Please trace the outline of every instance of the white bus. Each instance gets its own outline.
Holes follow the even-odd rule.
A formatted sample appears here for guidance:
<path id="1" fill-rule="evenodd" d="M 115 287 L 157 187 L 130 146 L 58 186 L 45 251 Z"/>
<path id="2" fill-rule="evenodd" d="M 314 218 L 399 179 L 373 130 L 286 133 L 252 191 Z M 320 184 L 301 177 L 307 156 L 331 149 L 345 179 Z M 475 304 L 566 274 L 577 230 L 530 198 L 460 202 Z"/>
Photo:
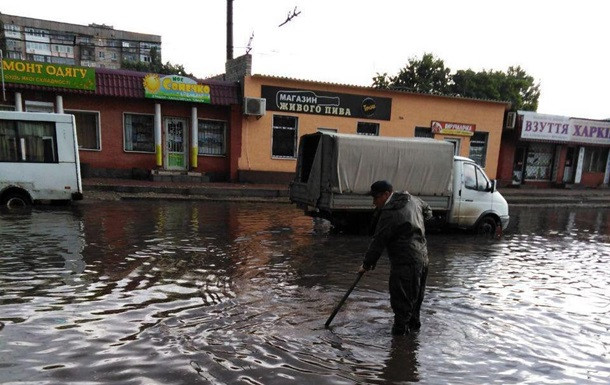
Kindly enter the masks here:
<path id="1" fill-rule="evenodd" d="M 50 201 L 69 201 L 83 199 L 77 138 L 74 116 L 65 114 L 0 111 L 0 206 L 12 208 Z"/>

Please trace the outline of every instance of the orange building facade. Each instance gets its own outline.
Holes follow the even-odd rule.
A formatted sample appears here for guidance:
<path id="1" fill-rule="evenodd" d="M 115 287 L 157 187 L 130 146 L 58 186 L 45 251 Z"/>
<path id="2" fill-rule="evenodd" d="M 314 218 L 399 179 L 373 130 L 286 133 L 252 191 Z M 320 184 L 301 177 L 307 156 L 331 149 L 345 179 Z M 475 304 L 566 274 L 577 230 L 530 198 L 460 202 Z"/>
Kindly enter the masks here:
<path id="1" fill-rule="evenodd" d="M 503 123 L 510 103 L 401 92 L 355 86 L 326 83 L 258 75 L 244 77 L 243 87 L 244 99 L 244 116 L 242 124 L 241 155 L 238 160 L 239 181 L 258 183 L 283 183 L 291 181 L 295 173 L 299 137 L 303 135 L 325 130 L 341 133 L 398 137 L 431 137 L 452 142 L 458 155 L 472 158 L 483 167 L 490 178 L 495 179 L 498 166 Z"/>

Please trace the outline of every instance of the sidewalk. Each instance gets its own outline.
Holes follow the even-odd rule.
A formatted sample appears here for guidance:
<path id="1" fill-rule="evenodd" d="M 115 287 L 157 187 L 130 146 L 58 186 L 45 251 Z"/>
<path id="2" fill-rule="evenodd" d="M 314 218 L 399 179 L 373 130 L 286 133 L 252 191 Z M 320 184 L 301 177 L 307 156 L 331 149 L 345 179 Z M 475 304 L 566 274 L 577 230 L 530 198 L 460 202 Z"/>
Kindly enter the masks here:
<path id="1" fill-rule="evenodd" d="M 232 183 L 195 183 L 157 182 L 142 180 L 103 178 L 83 178 L 84 201 L 99 199 L 107 200 L 134 199 L 228 200 L 257 201 L 269 201 L 289 203 L 288 184 L 254 184 Z M 526 188 L 499 188 L 500 191 L 510 205 L 574 205 L 604 207 L 610 207 L 610 189 L 562 189 L 556 188 L 548 189 Z"/>

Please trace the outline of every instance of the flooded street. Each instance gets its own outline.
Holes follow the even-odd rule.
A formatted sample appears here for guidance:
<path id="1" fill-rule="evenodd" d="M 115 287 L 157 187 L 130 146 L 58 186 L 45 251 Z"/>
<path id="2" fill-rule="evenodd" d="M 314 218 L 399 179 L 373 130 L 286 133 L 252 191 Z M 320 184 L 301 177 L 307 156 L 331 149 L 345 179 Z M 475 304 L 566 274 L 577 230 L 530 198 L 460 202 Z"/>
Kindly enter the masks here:
<path id="1" fill-rule="evenodd" d="M 610 209 L 591 209 L 511 207 L 511 225 L 500 240 L 490 240 L 462 233 L 429 235 L 430 270 L 420 332 L 404 337 L 391 337 L 392 316 L 387 285 L 389 265 L 384 255 L 376 270 L 364 276 L 327 331 L 323 324 L 355 278 L 369 238 L 330 234 L 326 222 L 315 222 L 287 204 L 218 202 L 103 201 L 66 208 L 51 207 L 18 214 L 0 212 L 0 384 L 287 384 L 390 384 L 416 382 L 424 384 L 594 384 L 607 383 L 610 373 Z"/>

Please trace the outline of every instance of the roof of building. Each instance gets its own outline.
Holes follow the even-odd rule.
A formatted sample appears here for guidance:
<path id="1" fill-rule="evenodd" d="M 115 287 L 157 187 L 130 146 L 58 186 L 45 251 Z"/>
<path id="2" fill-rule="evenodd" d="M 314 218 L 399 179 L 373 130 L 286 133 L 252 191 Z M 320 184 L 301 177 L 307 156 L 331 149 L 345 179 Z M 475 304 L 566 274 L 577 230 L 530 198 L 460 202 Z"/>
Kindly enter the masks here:
<path id="1" fill-rule="evenodd" d="M 334 83 L 335 82 L 324 82 L 312 80 L 294 78 L 260 74 L 253 74 L 252 77 L 256 77 L 281 80 L 286 80 L 298 82 L 332 86 L 338 86 L 357 89 L 369 90 L 377 92 L 384 92 L 406 94 L 421 96 L 455 99 L 470 101 L 490 103 L 503 104 L 506 108 L 510 108 L 511 102 L 495 100 L 464 97 L 448 95 L 425 93 L 420 93 L 403 89 L 389 88 L 387 89 L 368 86 Z"/>
<path id="2" fill-rule="evenodd" d="M 39 85 L 10 83 L 6 83 L 7 88 L 15 89 L 47 91 L 59 93 L 83 94 L 114 97 L 137 98 L 145 98 L 143 80 L 147 73 L 128 70 L 121 70 L 102 68 L 95 68 L 96 86 L 96 91 L 91 91 L 74 89 L 59 87 L 51 87 Z M 194 79 L 199 82 L 210 86 L 210 97 L 212 105 L 229 105 L 240 104 L 240 87 L 237 83 L 218 80 L 204 80 Z"/>

